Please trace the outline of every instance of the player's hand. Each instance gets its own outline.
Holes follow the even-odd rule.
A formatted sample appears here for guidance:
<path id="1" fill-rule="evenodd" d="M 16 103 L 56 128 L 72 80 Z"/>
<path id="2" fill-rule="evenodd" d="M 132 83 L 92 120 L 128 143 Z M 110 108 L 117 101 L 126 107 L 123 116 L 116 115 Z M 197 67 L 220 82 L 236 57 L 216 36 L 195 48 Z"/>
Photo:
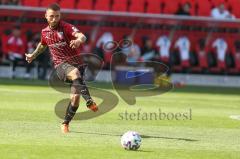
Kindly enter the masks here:
<path id="1" fill-rule="evenodd" d="M 29 64 L 30 63 L 34 60 L 34 58 L 33 54 L 27 54 L 26 52 L 25 57 L 26 55 L 26 60 Z"/>
<path id="2" fill-rule="evenodd" d="M 79 47 L 82 42 L 81 40 L 77 39 L 75 40 L 71 40 L 70 43 L 70 47 L 74 49 Z"/>

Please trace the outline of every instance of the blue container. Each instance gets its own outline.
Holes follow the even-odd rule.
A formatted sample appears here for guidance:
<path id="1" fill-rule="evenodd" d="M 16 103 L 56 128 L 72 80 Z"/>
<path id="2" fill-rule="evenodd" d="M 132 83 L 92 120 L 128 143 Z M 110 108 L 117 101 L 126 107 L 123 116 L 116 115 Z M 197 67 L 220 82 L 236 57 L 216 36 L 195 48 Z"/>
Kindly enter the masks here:
<path id="1" fill-rule="evenodd" d="M 145 70 L 141 71 L 137 71 L 136 73 L 137 75 L 137 79 L 136 83 L 139 84 L 153 84 L 154 82 L 154 76 L 153 71 Z"/>
<path id="2" fill-rule="evenodd" d="M 128 67 L 118 67 L 120 68 L 116 69 L 116 74 L 115 79 L 116 83 L 121 84 L 129 85 L 138 84 L 153 84 L 154 80 L 153 70 L 151 69 L 144 69 L 140 68 L 140 69 Z"/>
<path id="3" fill-rule="evenodd" d="M 129 74 L 127 70 L 117 70 L 116 73 L 116 83 L 120 84 L 131 85 L 135 83 L 136 82 L 135 73 L 133 72 Z"/>

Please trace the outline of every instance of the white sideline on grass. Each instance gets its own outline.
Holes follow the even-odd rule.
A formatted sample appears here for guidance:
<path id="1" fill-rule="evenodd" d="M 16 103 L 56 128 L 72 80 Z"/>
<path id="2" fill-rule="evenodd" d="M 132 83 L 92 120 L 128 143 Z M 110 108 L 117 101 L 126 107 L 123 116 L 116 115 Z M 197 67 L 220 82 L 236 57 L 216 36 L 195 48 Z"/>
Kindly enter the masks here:
<path id="1" fill-rule="evenodd" d="M 230 115 L 229 117 L 232 119 L 236 120 L 240 120 L 240 115 Z"/>

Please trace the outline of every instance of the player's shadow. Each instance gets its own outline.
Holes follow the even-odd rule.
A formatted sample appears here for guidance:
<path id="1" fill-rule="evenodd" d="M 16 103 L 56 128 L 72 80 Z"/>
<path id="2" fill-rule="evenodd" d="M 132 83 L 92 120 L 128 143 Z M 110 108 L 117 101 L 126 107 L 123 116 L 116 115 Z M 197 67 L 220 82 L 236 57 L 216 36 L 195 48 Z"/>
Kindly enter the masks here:
<path id="1" fill-rule="evenodd" d="M 167 137 L 157 136 L 145 135 L 141 135 L 142 138 L 145 139 L 143 138 L 149 139 L 147 138 L 152 139 L 162 139 L 177 140 L 191 142 L 195 142 L 200 140 L 191 139 L 187 138 L 181 138 Z M 107 133 L 103 133 L 87 132 L 71 131 L 73 133 L 89 134 L 95 135 L 106 136 L 115 136 L 120 137 L 123 135 L 111 134 Z"/>
<path id="2" fill-rule="evenodd" d="M 137 150 L 128 150 L 126 151 L 133 152 L 137 152 L 140 153 L 138 152 L 148 153 L 155 152 L 153 151 L 145 150 L 139 149 Z"/>
<path id="3" fill-rule="evenodd" d="M 184 138 L 180 138 L 168 137 L 154 136 L 145 135 L 141 135 L 142 138 L 152 138 L 159 139 L 157 138 L 162 139 L 166 139 L 175 140 L 179 140 L 193 142 L 199 141 L 199 140 Z"/>
<path id="4" fill-rule="evenodd" d="M 71 131 L 71 133 L 75 133 L 86 134 L 94 135 L 107 136 L 119 136 L 120 138 L 121 135 L 114 134 L 102 133 L 88 132 L 83 132 L 75 131 Z"/>

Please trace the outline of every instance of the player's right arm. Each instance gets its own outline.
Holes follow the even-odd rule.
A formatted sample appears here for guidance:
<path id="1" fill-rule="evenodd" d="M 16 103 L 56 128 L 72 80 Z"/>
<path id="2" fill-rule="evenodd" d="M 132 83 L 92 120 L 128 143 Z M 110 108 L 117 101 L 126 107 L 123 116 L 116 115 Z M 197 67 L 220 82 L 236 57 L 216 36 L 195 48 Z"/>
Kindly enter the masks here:
<path id="1" fill-rule="evenodd" d="M 33 50 L 33 53 L 27 54 L 25 54 L 26 58 L 26 60 L 29 64 L 30 63 L 39 55 L 47 48 L 47 45 L 43 45 L 41 42 L 37 45 L 37 47 L 34 52 Z"/>

